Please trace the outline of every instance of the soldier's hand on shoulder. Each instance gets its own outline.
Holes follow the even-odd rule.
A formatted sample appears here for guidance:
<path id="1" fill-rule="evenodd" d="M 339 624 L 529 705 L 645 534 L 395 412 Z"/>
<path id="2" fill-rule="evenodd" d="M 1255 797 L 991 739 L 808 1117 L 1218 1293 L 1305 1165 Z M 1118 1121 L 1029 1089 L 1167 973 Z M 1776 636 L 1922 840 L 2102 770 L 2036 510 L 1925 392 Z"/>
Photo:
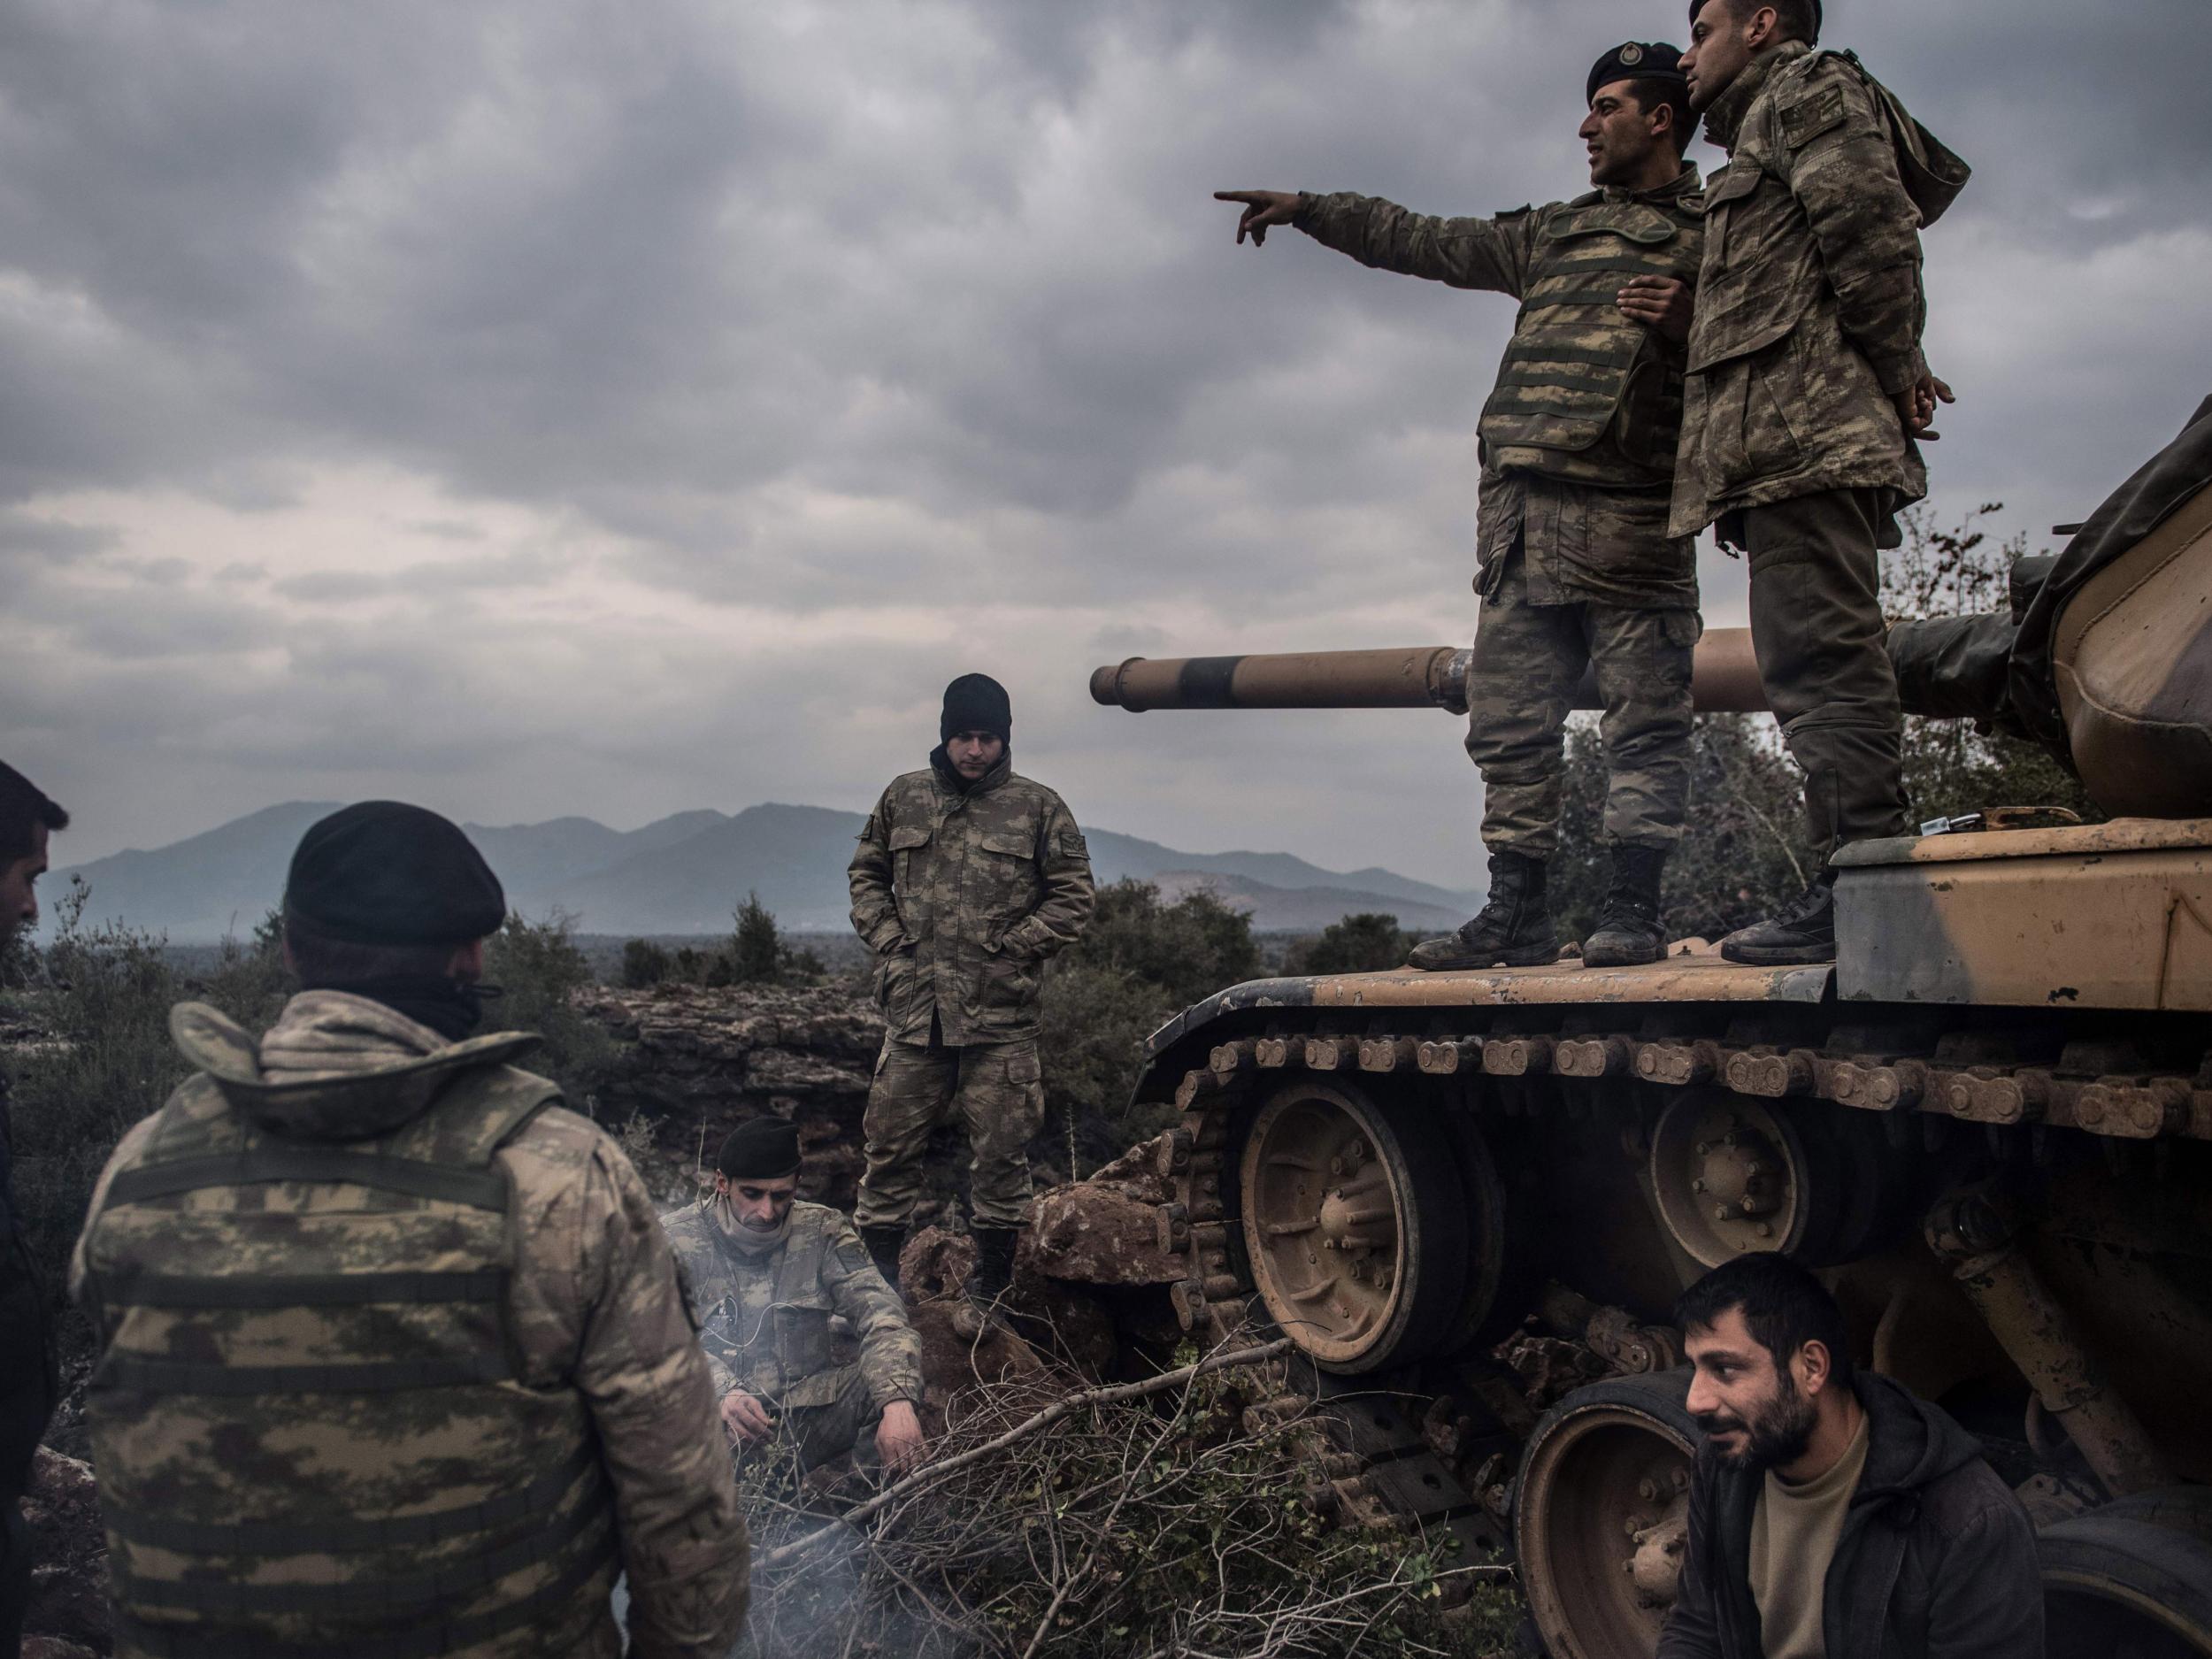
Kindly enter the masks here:
<path id="1" fill-rule="evenodd" d="M 1237 227 L 1237 242 L 1240 245 L 1248 234 L 1256 247 L 1263 244 L 1266 231 L 1272 227 L 1292 223 L 1301 199 L 1300 193 L 1266 190 L 1230 190 L 1213 193 L 1216 200 L 1246 204 Z"/>
<path id="2" fill-rule="evenodd" d="M 1687 344 L 1694 311 L 1694 288 L 1678 279 L 1638 274 L 1628 279 L 1617 295 L 1617 306 L 1626 317 L 1650 326 L 1664 339 L 1677 346 Z"/>
<path id="3" fill-rule="evenodd" d="M 900 1399 L 886 1406 L 875 1440 L 887 1479 L 897 1479 L 921 1465 L 926 1455 L 926 1441 L 911 1402 Z"/>
<path id="4" fill-rule="evenodd" d="M 742 1389 L 736 1389 L 725 1395 L 720 1402 L 719 1414 L 726 1432 L 740 1443 L 750 1444 L 772 1437 L 777 1425 L 760 1401 Z"/>

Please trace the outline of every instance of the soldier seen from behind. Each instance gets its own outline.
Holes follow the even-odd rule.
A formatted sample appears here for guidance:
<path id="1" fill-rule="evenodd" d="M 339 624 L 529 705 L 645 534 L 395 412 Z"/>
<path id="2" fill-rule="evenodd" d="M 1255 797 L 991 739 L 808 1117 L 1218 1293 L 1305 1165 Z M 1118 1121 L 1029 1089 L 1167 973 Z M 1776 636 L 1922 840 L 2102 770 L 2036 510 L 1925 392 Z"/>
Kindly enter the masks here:
<path id="1" fill-rule="evenodd" d="M 782 1118 L 749 1120 L 730 1133 L 719 1148 L 713 1194 L 665 1219 L 666 1233 L 685 1272 L 726 1431 L 742 1448 L 787 1440 L 806 1470 L 852 1451 L 862 1468 L 878 1464 L 893 1479 L 919 1464 L 926 1448 L 915 1407 L 921 1395 L 920 1346 L 896 1292 L 873 1263 L 850 1221 L 836 1209 L 796 1199 L 803 1159 L 795 1127 Z M 841 1316 L 859 1344 L 856 1363 L 834 1363 L 830 1321 Z"/>
<path id="2" fill-rule="evenodd" d="M 0 1329 L 7 1339 L 0 1348 L 0 1655 L 14 1655 L 19 1646 L 31 1586 L 32 1550 L 20 1504 L 35 1454 L 59 1395 L 49 1285 L 36 1266 L 14 1202 L 12 1127 L 6 1073 L 0 1071 Z M 68 814 L 14 768 L 0 762 L 0 959 L 4 959 L 19 936 L 37 923 L 36 882 L 48 867 L 49 834 L 68 826 Z"/>
<path id="3" fill-rule="evenodd" d="M 749 1545 L 676 1266 L 644 1187 L 618 1147 L 518 1061 L 538 1041 L 518 1032 L 479 1035 L 484 941 L 505 918 L 501 885 L 456 825 L 413 805 L 369 802 L 311 826 L 291 862 L 283 906 L 284 954 L 304 987 L 258 1039 L 205 1005 L 180 1004 L 171 1029 L 198 1071 L 122 1141 L 100 1179 L 73 1267 L 73 1285 L 101 1340 L 87 1407 L 109 1544 L 119 1655 L 180 1659 L 374 1652 L 381 1659 L 615 1655 L 623 1649 L 609 1600 L 618 1573 L 627 1578 L 629 1653 L 649 1659 L 723 1654 L 743 1622 Z"/>
<path id="4" fill-rule="evenodd" d="M 2033 1526 L 2016 1496 L 1954 1419 L 1887 1378 L 1854 1367 L 1840 1310 L 1817 1279 L 1778 1254 L 1758 1252 L 1722 1264 L 1685 1291 L 1674 1311 L 1694 1371 L 1686 1404 L 1704 1432 L 1690 1490 L 1686 1550 L 1675 1602 L 1658 1644 L 1658 1659 L 2039 1659 L 2044 1652 L 2044 1605 Z"/>
<path id="5" fill-rule="evenodd" d="M 981 1306 L 993 1305 L 1010 1284 L 1021 1210 L 1032 1192 L 1025 1148 L 1042 1123 L 1044 1100 L 1037 1046 L 1039 992 L 1044 963 L 1079 938 L 1094 905 L 1087 844 L 1073 818 L 1055 792 L 1011 770 L 1010 698 L 1002 686 L 984 674 L 965 674 L 947 686 L 941 718 L 941 741 L 926 769 L 902 775 L 888 787 L 864 824 L 849 872 L 853 926 L 879 958 L 878 987 L 887 1025 L 864 1121 L 867 1158 L 855 1216 L 871 1254 L 895 1284 L 900 1248 L 922 1194 L 922 1158 L 933 1128 L 952 1117 L 964 1127 L 971 1151 L 969 1199 L 977 1264 L 968 1291 Z"/>
<path id="6" fill-rule="evenodd" d="M 1692 291 L 1703 245 L 1697 171 L 1682 158 L 1695 126 L 1672 46 L 1629 42 L 1606 54 L 1589 73 L 1581 127 L 1594 190 L 1571 201 L 1483 218 L 1430 218 L 1363 195 L 1227 190 L 1219 198 L 1246 204 L 1238 240 L 1286 223 L 1374 268 L 1512 296 L 1522 302 L 1513 334 L 1480 419 L 1477 588 L 1482 603 L 1467 689 L 1471 711 L 1466 745 L 1486 783 L 1482 836 L 1490 856 L 1487 905 L 1455 934 L 1417 945 L 1410 966 L 1449 970 L 1552 962 L 1561 949 L 1546 896 L 1548 863 L 1559 843 L 1565 718 L 1586 672 L 1595 669 L 1609 783 L 1604 824 L 1613 869 L 1603 915 L 1581 952 L 1592 966 L 1656 962 L 1666 950 L 1660 898 L 1663 864 L 1682 830 L 1688 787 L 1692 653 L 1701 630 L 1693 539 L 1668 528 Z"/>
<path id="7" fill-rule="evenodd" d="M 1832 855 L 1844 842 L 1910 833 L 1901 764 L 1901 723 L 1897 682 L 1885 647 L 1878 549 L 1900 545 L 1896 511 L 1926 494 L 1919 443 L 1950 389 L 1931 373 L 1920 345 L 1925 314 L 1918 231 L 1954 200 L 1968 173 L 1850 54 L 1817 50 L 1819 0 L 1691 0 L 1692 41 L 1681 61 L 1709 136 L 1732 157 L 1708 186 L 1705 252 L 1692 333 L 1672 530 L 1689 536 L 1717 522 L 1721 541 L 1748 554 L 1750 628 L 1768 702 L 1804 775 L 1809 830 L 1824 865 L 1793 903 L 1722 941 L 1730 959 L 1768 966 L 1834 959 Z"/>

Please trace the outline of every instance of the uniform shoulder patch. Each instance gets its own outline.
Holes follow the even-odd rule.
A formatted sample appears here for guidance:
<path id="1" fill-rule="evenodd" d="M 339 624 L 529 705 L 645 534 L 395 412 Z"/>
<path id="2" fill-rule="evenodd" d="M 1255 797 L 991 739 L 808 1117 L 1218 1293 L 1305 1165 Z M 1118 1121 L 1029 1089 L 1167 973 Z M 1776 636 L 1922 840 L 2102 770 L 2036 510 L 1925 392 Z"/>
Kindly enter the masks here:
<path id="1" fill-rule="evenodd" d="M 1832 84 L 1816 88 L 1780 109 L 1779 115 L 1784 142 L 1792 150 L 1800 149 L 1814 138 L 1841 123 L 1845 116 L 1845 100 L 1842 87 Z"/>
<path id="2" fill-rule="evenodd" d="M 1078 829 L 1071 826 L 1061 829 L 1057 838 L 1057 849 L 1062 856 L 1087 858 L 1087 846 L 1085 838 Z"/>

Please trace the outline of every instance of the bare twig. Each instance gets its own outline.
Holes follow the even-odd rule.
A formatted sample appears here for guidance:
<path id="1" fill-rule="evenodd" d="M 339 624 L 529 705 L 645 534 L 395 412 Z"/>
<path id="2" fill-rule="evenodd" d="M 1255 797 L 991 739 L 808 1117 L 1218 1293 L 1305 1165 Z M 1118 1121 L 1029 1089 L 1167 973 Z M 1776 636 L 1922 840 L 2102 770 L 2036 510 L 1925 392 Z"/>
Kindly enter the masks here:
<path id="1" fill-rule="evenodd" d="M 929 1486 L 1086 1408 L 1129 1401 L 1162 1393 L 1216 1371 L 1261 1363 L 1286 1353 L 1294 1344 L 1284 1337 L 1264 1345 L 1207 1356 L 1193 1364 L 1136 1382 L 1085 1389 L 1067 1394 L 1000 1435 L 910 1474 L 833 1523 L 787 1544 L 771 1550 L 755 1559 L 756 1571 L 772 1571 L 801 1556 L 821 1541 L 859 1525 L 888 1506 Z"/>

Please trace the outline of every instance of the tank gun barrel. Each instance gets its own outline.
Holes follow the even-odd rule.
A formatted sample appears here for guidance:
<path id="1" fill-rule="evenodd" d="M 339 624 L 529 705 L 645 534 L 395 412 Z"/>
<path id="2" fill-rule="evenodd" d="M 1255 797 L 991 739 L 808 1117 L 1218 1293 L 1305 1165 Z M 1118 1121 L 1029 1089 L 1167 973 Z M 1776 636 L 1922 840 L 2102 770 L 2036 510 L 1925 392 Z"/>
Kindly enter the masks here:
<path id="1" fill-rule="evenodd" d="M 1171 709 L 1440 708 L 1461 715 L 1468 711 L 1467 684 L 1471 651 L 1444 644 L 1367 649 L 1154 659 L 1137 657 L 1097 668 L 1090 678 L 1091 693 L 1097 703 L 1133 711 Z M 1747 628 L 1709 629 L 1695 649 L 1693 690 L 1701 711 L 1763 711 L 1766 705 Z M 1586 676 L 1575 701 L 1578 708 L 1601 708 L 1594 677 Z"/>

